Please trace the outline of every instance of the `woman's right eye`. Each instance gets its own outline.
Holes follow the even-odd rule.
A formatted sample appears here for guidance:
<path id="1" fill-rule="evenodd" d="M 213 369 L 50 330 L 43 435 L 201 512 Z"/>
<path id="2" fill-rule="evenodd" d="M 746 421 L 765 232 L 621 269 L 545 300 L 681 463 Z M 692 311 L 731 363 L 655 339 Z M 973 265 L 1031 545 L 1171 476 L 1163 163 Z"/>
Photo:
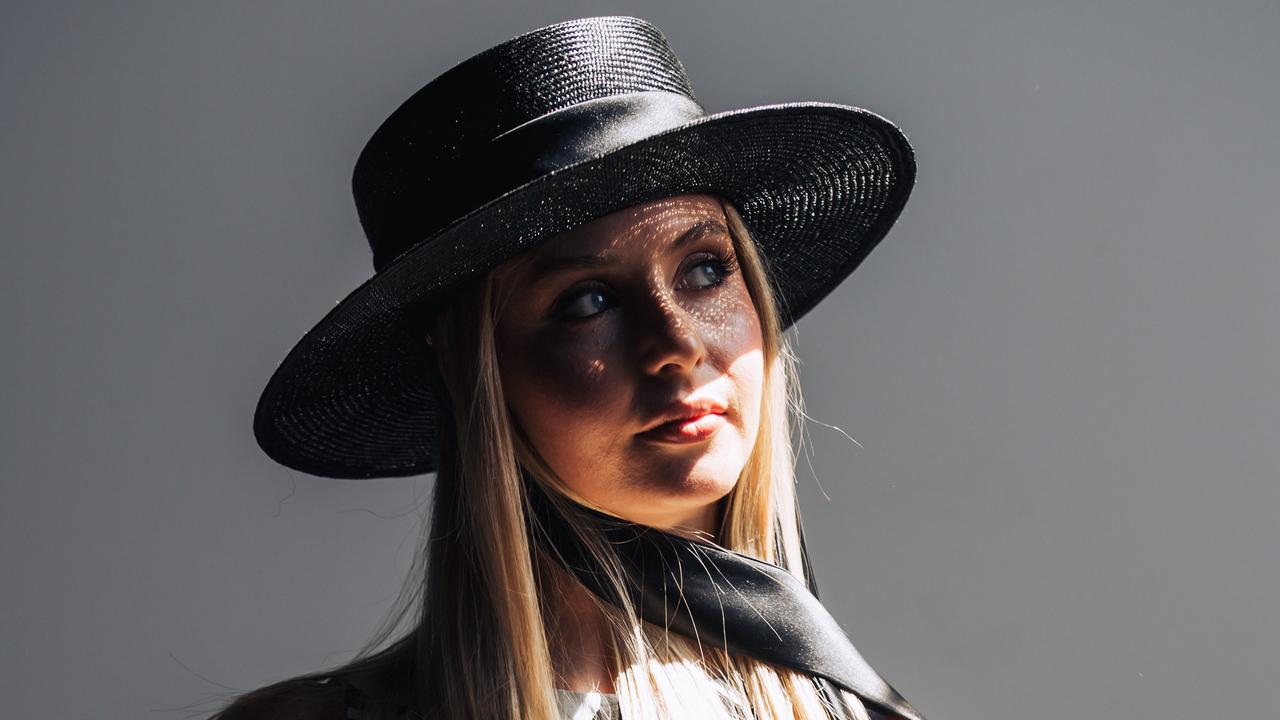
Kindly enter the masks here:
<path id="1" fill-rule="evenodd" d="M 560 304 L 560 308 L 557 315 L 570 321 L 587 319 L 607 309 L 608 294 L 605 290 L 598 288 L 587 288 L 568 296 L 566 300 Z M 605 307 L 600 307 L 603 301 Z"/>

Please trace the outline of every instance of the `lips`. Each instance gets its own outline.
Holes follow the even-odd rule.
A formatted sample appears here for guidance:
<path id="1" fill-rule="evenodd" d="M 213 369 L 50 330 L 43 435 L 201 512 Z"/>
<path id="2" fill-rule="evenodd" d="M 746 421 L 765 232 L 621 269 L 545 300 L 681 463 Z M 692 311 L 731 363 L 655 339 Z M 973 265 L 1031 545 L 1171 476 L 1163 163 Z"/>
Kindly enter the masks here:
<path id="1" fill-rule="evenodd" d="M 726 404 L 710 398 L 701 398 L 679 401 L 671 404 L 643 431 L 637 436 L 649 440 L 677 443 L 699 442 L 708 439 L 718 432 L 727 421 L 725 417 Z"/>
<path id="2" fill-rule="evenodd" d="M 652 431 L 664 425 L 681 421 L 697 419 L 709 414 L 723 415 L 726 411 L 726 404 L 712 398 L 701 398 L 688 400 L 678 401 L 667 406 L 660 415 L 647 426 L 644 432 Z"/>
<path id="3" fill-rule="evenodd" d="M 639 434 L 643 439 L 672 443 L 685 443 L 700 442 L 708 439 L 715 435 L 727 421 L 722 413 L 710 412 L 695 417 L 685 418 L 664 423 Z"/>

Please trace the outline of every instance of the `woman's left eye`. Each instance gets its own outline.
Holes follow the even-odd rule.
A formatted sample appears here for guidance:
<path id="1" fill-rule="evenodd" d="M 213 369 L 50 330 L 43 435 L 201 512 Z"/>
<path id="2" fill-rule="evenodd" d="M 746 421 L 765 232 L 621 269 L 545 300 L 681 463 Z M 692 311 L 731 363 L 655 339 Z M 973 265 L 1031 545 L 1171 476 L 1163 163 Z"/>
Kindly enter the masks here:
<path id="1" fill-rule="evenodd" d="M 706 285 L 700 287 L 703 289 L 713 287 L 723 283 L 728 274 L 725 270 L 724 265 L 719 261 L 715 259 L 708 259 L 697 263 L 690 270 L 691 273 L 702 268 L 710 268 L 710 273 L 704 272 L 703 275 L 710 277 L 710 282 Z"/>
<path id="2" fill-rule="evenodd" d="M 700 286 L 696 289 L 709 289 L 724 283 L 728 277 L 734 273 L 738 268 L 736 257 L 731 254 L 716 254 L 712 256 L 702 259 L 690 268 L 691 271 L 706 267 L 712 268 L 710 274 L 712 280 L 708 285 Z"/>

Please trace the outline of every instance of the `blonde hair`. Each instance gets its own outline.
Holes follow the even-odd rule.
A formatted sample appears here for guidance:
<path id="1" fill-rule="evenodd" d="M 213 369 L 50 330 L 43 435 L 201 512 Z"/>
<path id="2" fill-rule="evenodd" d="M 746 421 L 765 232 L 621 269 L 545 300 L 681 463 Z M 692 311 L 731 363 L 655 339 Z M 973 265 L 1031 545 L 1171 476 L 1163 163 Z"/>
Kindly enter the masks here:
<path id="1" fill-rule="evenodd" d="M 714 648 L 643 621 L 628 597 L 618 556 L 598 532 L 573 524 L 568 503 L 592 504 L 568 490 L 538 454 L 507 410 L 498 365 L 495 328 L 504 301 L 501 272 L 490 272 L 466 284 L 453 302 L 435 317 L 429 334 L 439 367 L 437 394 L 441 396 L 438 466 L 430 513 L 412 575 L 382 627 L 352 661 L 330 673 L 316 673 L 293 680 L 372 670 L 386 698 L 365 711 L 368 718 L 391 717 L 395 705 L 409 705 L 425 718 L 557 720 L 559 713 L 554 691 L 558 684 L 546 633 L 552 609 L 543 587 L 556 564 L 529 535 L 531 511 L 521 468 L 536 482 L 613 585 L 616 607 L 587 592 L 605 619 L 621 713 L 627 720 L 657 720 L 674 717 L 814 720 L 840 716 L 807 674 Z M 721 200 L 742 274 L 758 313 L 763 338 L 765 375 L 758 436 L 734 489 L 727 495 L 717 541 L 720 546 L 782 567 L 805 583 L 794 477 L 793 432 L 802 432 L 803 404 L 799 392 L 795 358 L 782 330 L 779 309 L 766 263 L 737 210 Z M 859 720 L 870 720 L 867 711 L 856 695 L 835 687 L 844 707 Z M 370 655 L 416 613 L 418 621 L 392 645 Z M 731 707 L 718 700 L 723 686 L 739 701 Z"/>
<path id="2" fill-rule="evenodd" d="M 424 618 L 448 640 L 437 648 L 452 655 L 443 666 L 448 706 L 468 717 L 553 719 L 558 716 L 553 689 L 557 686 L 545 630 L 550 611 L 542 585 L 550 562 L 527 532 L 529 506 L 520 470 L 523 466 L 554 503 L 591 503 L 568 490 L 512 420 L 503 397 L 494 332 L 507 292 L 498 273 L 487 273 L 439 316 L 432 335 L 445 385 L 453 396 L 457 455 L 443 459 L 438 481 L 459 490 L 456 530 L 454 562 L 431 573 L 434 618 Z M 586 528 L 574 527 L 582 543 L 607 574 L 622 602 L 616 607 L 590 594 L 606 621 L 617 674 L 616 689 L 623 717 L 650 720 L 672 717 L 727 718 L 828 718 L 824 700 L 809 676 L 749 658 L 729 654 L 644 622 L 629 601 L 617 556 L 602 537 Z M 786 342 L 766 264 L 736 209 L 722 201 L 743 276 L 758 313 L 764 343 L 765 377 L 758 437 L 735 488 L 729 493 L 717 542 L 723 547 L 781 566 L 805 582 L 797 518 L 792 437 L 803 414 L 792 351 Z M 737 715 L 716 700 L 713 678 L 727 684 L 745 703 Z M 855 696 L 843 693 L 855 715 L 866 718 L 866 711 Z"/>

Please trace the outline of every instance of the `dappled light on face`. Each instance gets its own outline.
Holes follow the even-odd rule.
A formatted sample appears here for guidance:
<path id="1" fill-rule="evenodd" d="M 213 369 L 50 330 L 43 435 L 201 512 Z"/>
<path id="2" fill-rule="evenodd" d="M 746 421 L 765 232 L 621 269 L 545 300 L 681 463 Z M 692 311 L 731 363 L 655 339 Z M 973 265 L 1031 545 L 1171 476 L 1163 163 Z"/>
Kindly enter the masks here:
<path id="1" fill-rule="evenodd" d="M 621 516 L 652 525 L 708 524 L 707 509 L 732 489 L 747 460 L 756 437 L 764 376 L 764 355 L 759 316 L 741 271 L 724 209 L 714 195 L 689 195 L 663 199 L 614 212 L 551 238 L 497 270 L 502 299 L 496 331 L 504 395 L 533 446 L 572 491 Z M 670 419 L 674 407 L 713 402 L 724 410 L 704 425 L 716 428 L 687 441 L 668 434 L 656 441 L 648 431 Z"/>
<path id="2" fill-rule="evenodd" d="M 604 376 L 606 371 L 606 366 L 603 360 L 597 359 L 591 362 L 587 375 L 588 377 L 598 379 Z"/>

